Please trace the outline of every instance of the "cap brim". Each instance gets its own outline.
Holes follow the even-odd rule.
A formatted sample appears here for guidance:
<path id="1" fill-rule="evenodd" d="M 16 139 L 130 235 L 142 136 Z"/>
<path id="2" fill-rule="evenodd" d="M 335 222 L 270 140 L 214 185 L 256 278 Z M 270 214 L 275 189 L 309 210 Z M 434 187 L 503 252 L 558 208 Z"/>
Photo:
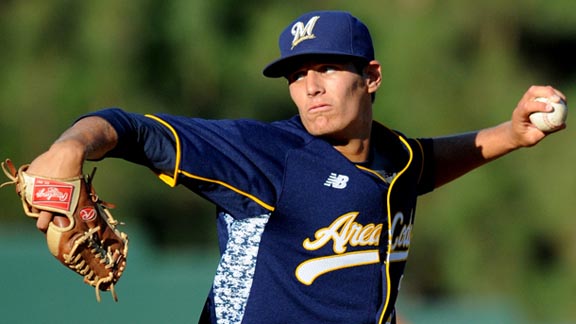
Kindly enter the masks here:
<path id="1" fill-rule="evenodd" d="M 274 61 L 265 67 L 262 72 L 264 76 L 274 78 L 285 77 L 300 66 L 311 61 L 319 61 L 328 57 L 332 57 L 333 58 L 338 57 L 350 59 L 356 59 L 367 60 L 364 57 L 351 55 L 347 53 L 337 52 L 328 52 L 320 53 L 314 52 L 316 53 L 301 53 L 291 56 L 278 59 Z"/>

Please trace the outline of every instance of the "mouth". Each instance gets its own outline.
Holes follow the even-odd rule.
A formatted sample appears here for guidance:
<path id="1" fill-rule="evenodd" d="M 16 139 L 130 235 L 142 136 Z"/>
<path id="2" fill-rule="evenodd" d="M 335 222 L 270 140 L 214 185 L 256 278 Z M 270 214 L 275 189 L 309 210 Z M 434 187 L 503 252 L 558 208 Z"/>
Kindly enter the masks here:
<path id="1" fill-rule="evenodd" d="M 319 103 L 321 104 L 315 104 L 309 107 L 308 111 L 310 112 L 323 111 L 329 109 L 330 106 L 329 105 L 324 103 Z"/>

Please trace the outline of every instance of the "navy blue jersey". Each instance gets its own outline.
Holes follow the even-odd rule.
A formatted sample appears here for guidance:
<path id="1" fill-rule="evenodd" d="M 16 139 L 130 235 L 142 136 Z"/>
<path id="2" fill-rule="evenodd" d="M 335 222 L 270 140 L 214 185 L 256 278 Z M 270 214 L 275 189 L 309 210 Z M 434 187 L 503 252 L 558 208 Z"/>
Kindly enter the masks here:
<path id="1" fill-rule="evenodd" d="M 431 139 L 409 139 L 377 123 L 373 127 L 370 160 L 362 164 L 352 163 L 328 143 L 307 133 L 298 116 L 288 120 L 269 123 L 247 120 L 212 120 L 166 115 L 136 115 L 113 108 L 92 114 L 106 118 L 118 132 L 119 144 L 108 154 L 150 167 L 170 186 L 183 185 L 212 202 L 218 207 L 217 223 L 221 257 L 200 323 L 395 323 L 394 306 L 409 250 L 417 196 L 433 190 L 433 165 Z"/>

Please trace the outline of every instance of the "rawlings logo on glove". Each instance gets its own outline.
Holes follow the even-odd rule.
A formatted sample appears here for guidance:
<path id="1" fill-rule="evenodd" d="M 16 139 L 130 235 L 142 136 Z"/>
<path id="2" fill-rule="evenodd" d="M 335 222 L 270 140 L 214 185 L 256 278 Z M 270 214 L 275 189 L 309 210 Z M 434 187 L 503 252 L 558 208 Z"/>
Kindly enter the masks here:
<path id="1" fill-rule="evenodd" d="M 50 252 L 63 264 L 84 277 L 84 282 L 96 288 L 96 299 L 100 302 L 100 291 L 111 291 L 113 299 L 117 302 L 117 296 L 113 288 L 125 270 L 128 247 L 128 240 L 127 235 L 117 229 L 118 222 L 114 219 L 108 209 L 110 205 L 100 200 L 96 194 L 91 184 L 94 174 L 67 179 L 54 179 L 31 175 L 26 172 L 28 165 L 24 165 L 17 170 L 9 159 L 2 163 L 3 171 L 11 181 L 3 183 L 0 187 L 12 184 L 16 185 L 16 192 L 21 198 L 24 211 L 28 216 L 38 218 L 41 211 L 47 211 L 59 215 L 65 215 L 68 221 L 60 227 L 51 221 L 46 232 L 47 244 Z"/>
<path id="2" fill-rule="evenodd" d="M 70 211 L 70 207 L 74 188 L 71 184 L 38 178 L 35 178 L 34 181 L 31 200 L 32 205 L 47 207 L 63 210 Z"/>

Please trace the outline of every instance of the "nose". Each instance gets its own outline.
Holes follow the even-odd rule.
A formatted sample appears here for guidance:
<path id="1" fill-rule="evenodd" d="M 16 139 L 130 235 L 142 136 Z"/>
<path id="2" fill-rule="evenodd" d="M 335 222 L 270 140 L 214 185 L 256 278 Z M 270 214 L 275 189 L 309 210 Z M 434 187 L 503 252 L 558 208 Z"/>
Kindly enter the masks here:
<path id="1" fill-rule="evenodd" d="M 306 78 L 306 85 L 307 95 L 311 97 L 316 96 L 324 92 L 324 88 L 322 84 L 321 77 L 320 73 L 314 70 L 310 69 L 307 73 Z"/>

